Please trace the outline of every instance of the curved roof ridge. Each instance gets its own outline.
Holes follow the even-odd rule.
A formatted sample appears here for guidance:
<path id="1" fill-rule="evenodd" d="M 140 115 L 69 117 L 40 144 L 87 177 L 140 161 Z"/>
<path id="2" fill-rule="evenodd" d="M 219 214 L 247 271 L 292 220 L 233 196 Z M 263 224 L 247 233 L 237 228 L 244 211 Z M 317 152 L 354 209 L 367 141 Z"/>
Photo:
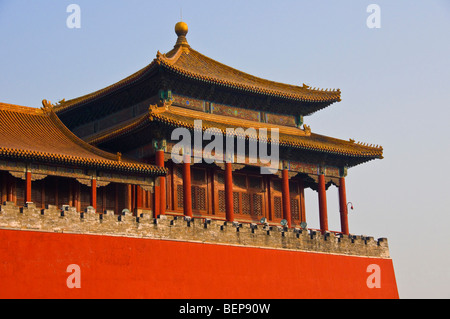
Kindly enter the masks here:
<path id="1" fill-rule="evenodd" d="M 88 102 L 98 97 L 111 93 L 127 84 L 132 83 L 138 80 L 148 72 L 150 72 L 157 63 L 156 57 L 151 63 L 134 73 L 125 78 L 106 87 L 85 95 L 65 101 L 59 104 L 53 106 L 56 113 L 63 111 L 68 108 L 80 104 Z"/>
<path id="2" fill-rule="evenodd" d="M 51 120 L 57 128 L 73 142 L 86 150 L 104 158 L 112 160 L 117 160 L 118 158 L 117 153 L 116 155 L 102 150 L 95 147 L 89 144 L 78 137 L 64 125 L 57 115 L 53 111 L 49 112 L 49 116 Z"/>
<path id="3" fill-rule="evenodd" d="M 123 87 L 131 84 L 137 81 L 160 65 L 181 75 L 208 82 L 214 83 L 235 89 L 247 91 L 249 92 L 299 101 L 306 102 L 332 103 L 341 101 L 341 92 L 339 88 L 335 89 L 319 89 L 313 88 L 305 84 L 301 85 L 289 84 L 270 80 L 242 71 L 220 62 L 205 55 L 187 45 L 176 44 L 173 49 L 164 54 L 158 51 L 152 62 L 138 71 L 119 81 L 99 90 L 67 101 L 63 100 L 53 108 L 57 114 L 73 107 L 79 106 L 106 95 L 110 94 Z"/>
<path id="4" fill-rule="evenodd" d="M 178 72 L 198 79 L 215 82 L 222 85 L 234 87 L 251 91 L 258 93 L 273 95 L 313 102 L 336 102 L 341 100 L 340 93 L 340 89 L 313 89 L 309 86 L 304 84 L 302 86 L 274 81 L 259 77 L 237 69 L 213 59 L 191 48 L 181 47 L 177 47 L 165 54 L 159 54 L 156 58 L 168 67 Z"/>

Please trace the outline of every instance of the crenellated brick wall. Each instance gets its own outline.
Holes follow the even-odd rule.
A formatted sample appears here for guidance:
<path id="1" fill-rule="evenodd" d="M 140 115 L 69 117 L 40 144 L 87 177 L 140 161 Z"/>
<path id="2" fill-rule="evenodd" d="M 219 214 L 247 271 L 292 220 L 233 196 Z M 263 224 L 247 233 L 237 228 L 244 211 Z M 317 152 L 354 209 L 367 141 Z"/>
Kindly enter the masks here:
<path id="1" fill-rule="evenodd" d="M 68 207 L 63 211 L 54 206 L 50 206 L 46 209 L 37 209 L 33 203 L 29 203 L 24 207 L 17 207 L 11 202 L 5 202 L 0 207 L 0 229 L 17 229 L 33 231 L 104 235 L 196 242 L 244 246 L 274 249 L 282 249 L 328 253 L 370 257 L 390 258 L 387 238 L 381 238 L 376 241 L 373 237 L 336 234 L 329 231 L 323 235 L 318 231 L 302 229 L 286 229 L 280 226 L 274 226 L 233 222 L 233 223 L 202 218 L 187 219 L 182 216 L 174 216 L 164 215 L 157 218 L 152 218 L 151 214 L 144 213 L 138 218 L 131 215 L 115 215 L 112 211 L 105 214 L 86 212 L 81 214 L 72 207 Z"/>

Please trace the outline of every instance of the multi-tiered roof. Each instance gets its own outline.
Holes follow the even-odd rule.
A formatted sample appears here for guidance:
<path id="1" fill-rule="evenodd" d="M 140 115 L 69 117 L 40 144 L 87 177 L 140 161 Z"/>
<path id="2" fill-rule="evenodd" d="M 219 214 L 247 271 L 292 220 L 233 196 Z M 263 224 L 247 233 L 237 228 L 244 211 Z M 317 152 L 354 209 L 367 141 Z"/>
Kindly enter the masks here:
<path id="1" fill-rule="evenodd" d="M 180 22 L 175 27 L 178 38 L 174 48 L 165 54 L 158 52 L 155 59 L 147 66 L 128 77 L 108 87 L 77 98 L 61 102 L 55 106 L 55 112 L 67 126 L 75 131 L 87 123 L 98 120 L 108 115 L 149 99 L 159 93 L 162 100 L 171 99 L 160 92 L 170 92 L 213 103 L 220 103 L 244 109 L 292 116 L 297 119 L 297 125 L 284 125 L 235 118 L 190 108 L 174 103 L 165 103 L 164 107 L 149 107 L 150 103 L 119 123 L 113 124 L 106 128 L 84 134 L 82 138 L 92 144 L 114 151 L 117 145 L 121 145 L 120 149 L 136 147 L 132 142 L 146 143 L 142 138 L 143 132 L 150 132 L 151 127 L 159 126 L 193 128 L 193 121 L 200 118 L 203 122 L 203 129 L 213 127 L 223 131 L 227 128 L 239 127 L 268 128 L 277 127 L 280 131 L 280 146 L 303 151 L 312 154 L 330 154 L 334 159 L 334 165 L 350 167 L 377 158 L 382 158 L 382 147 L 356 143 L 351 139 L 347 141 L 312 133 L 308 126 L 301 127 L 304 117 L 341 100 L 341 90 L 313 89 L 307 85 L 297 86 L 271 81 L 247 74 L 216 61 L 191 48 L 186 39 L 188 29 L 186 23 Z M 151 101 L 156 105 L 159 101 Z"/>

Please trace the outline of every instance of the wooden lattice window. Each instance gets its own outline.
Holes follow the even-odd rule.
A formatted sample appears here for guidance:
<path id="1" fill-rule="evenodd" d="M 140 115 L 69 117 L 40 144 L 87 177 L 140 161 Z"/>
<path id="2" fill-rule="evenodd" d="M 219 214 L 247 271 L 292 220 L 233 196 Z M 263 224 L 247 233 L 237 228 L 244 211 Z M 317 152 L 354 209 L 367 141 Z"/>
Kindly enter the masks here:
<path id="1" fill-rule="evenodd" d="M 178 184 L 177 187 L 177 207 L 179 208 L 183 208 L 184 206 L 183 186 L 182 184 Z"/>
<path id="2" fill-rule="evenodd" d="M 234 214 L 239 214 L 240 210 L 239 203 L 239 197 L 240 197 L 238 192 L 233 192 L 233 210 Z"/>
<path id="3" fill-rule="evenodd" d="M 296 198 L 291 198 L 290 202 L 291 208 L 291 219 L 296 220 L 300 220 L 300 215 L 299 200 Z"/>
<path id="4" fill-rule="evenodd" d="M 253 211 L 254 215 L 258 216 L 262 216 L 263 214 L 263 196 L 260 194 L 252 194 L 253 204 Z"/>
<path id="5" fill-rule="evenodd" d="M 191 168 L 191 187 L 192 205 L 193 213 L 198 213 L 202 214 L 207 213 L 207 191 L 208 187 L 207 178 L 207 174 L 206 169 L 200 168 Z"/>
<path id="6" fill-rule="evenodd" d="M 192 209 L 195 210 L 206 210 L 206 187 L 193 186 L 191 187 L 192 201 Z"/>
<path id="7" fill-rule="evenodd" d="M 250 194 L 246 193 L 242 193 L 242 214 L 246 215 L 250 215 L 251 213 L 251 211 Z"/>
<path id="8" fill-rule="evenodd" d="M 299 181 L 292 178 L 289 182 L 289 200 L 291 216 L 291 222 L 294 224 L 299 224 L 300 222 L 302 212 L 301 203 L 301 190 L 299 187 Z M 273 178 L 271 181 L 271 189 L 273 217 L 273 221 L 279 222 L 280 220 L 284 218 L 283 214 L 282 189 L 282 180 L 278 178 Z"/>
<path id="9" fill-rule="evenodd" d="M 278 219 L 281 219 L 282 217 L 282 200 L 280 196 L 276 196 L 273 198 L 274 208 L 273 206 L 274 212 L 274 217 Z"/>
<path id="10" fill-rule="evenodd" d="M 219 212 L 225 213 L 225 191 L 223 190 L 218 190 L 218 208 Z"/>

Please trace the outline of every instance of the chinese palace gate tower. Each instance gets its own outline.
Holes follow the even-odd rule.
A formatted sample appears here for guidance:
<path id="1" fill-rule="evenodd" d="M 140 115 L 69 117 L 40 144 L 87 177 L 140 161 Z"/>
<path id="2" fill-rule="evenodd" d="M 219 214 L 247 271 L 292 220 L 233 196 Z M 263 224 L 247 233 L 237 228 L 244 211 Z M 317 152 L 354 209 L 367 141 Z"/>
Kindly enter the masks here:
<path id="1" fill-rule="evenodd" d="M 193 49 L 187 41 L 188 26 L 180 21 L 174 28 L 178 37 L 173 49 L 164 54 L 159 52 L 150 64 L 128 77 L 108 87 L 81 97 L 53 104 L 45 100 L 41 109 L 0 103 L 0 191 L 2 202 L 0 217 L 0 239 L 11 243 L 11 253 L 0 249 L 0 254 L 13 265 L 0 265 L 1 297 L 43 297 L 220 298 L 399 298 L 386 239 L 353 235 L 349 226 L 345 182 L 348 168 L 383 157 L 382 147 L 342 140 L 314 133 L 303 121 L 306 117 L 342 99 L 340 90 L 318 89 L 275 82 L 252 76 L 216 61 Z M 43 277 L 28 275 L 28 282 L 48 281 L 48 290 L 25 287 L 25 279 L 17 280 L 27 269 L 17 270 L 13 264 L 34 249 L 43 251 L 27 257 L 34 268 L 51 264 L 52 269 L 63 268 L 62 275 L 52 275 L 52 271 L 45 271 Z M 338 188 L 341 226 L 338 230 L 328 228 L 327 189 L 332 185 Z M 306 220 L 304 190 L 310 188 L 317 192 L 319 229 L 309 229 Z M 80 266 L 83 285 L 79 288 L 67 288 L 65 267 L 73 262 Z M 254 145 L 260 154 L 265 148 L 269 154 L 276 144 L 279 155 L 272 170 L 267 170 L 268 163 L 250 153 Z M 180 139 L 172 133 L 176 130 L 190 133 L 191 139 L 180 152 L 176 150 Z M 216 147 L 211 153 L 215 160 L 202 159 L 202 150 L 211 149 L 211 144 L 224 146 L 221 153 Z M 204 279 L 186 278 L 176 269 L 192 270 Z M 226 142 L 232 140 L 234 154 L 225 154 Z M 215 139 L 195 139 L 212 133 Z M 238 145 L 244 145 L 245 152 L 237 155 Z M 60 253 L 70 245 L 72 253 Z M 174 159 L 173 153 L 181 156 L 181 161 Z"/>

